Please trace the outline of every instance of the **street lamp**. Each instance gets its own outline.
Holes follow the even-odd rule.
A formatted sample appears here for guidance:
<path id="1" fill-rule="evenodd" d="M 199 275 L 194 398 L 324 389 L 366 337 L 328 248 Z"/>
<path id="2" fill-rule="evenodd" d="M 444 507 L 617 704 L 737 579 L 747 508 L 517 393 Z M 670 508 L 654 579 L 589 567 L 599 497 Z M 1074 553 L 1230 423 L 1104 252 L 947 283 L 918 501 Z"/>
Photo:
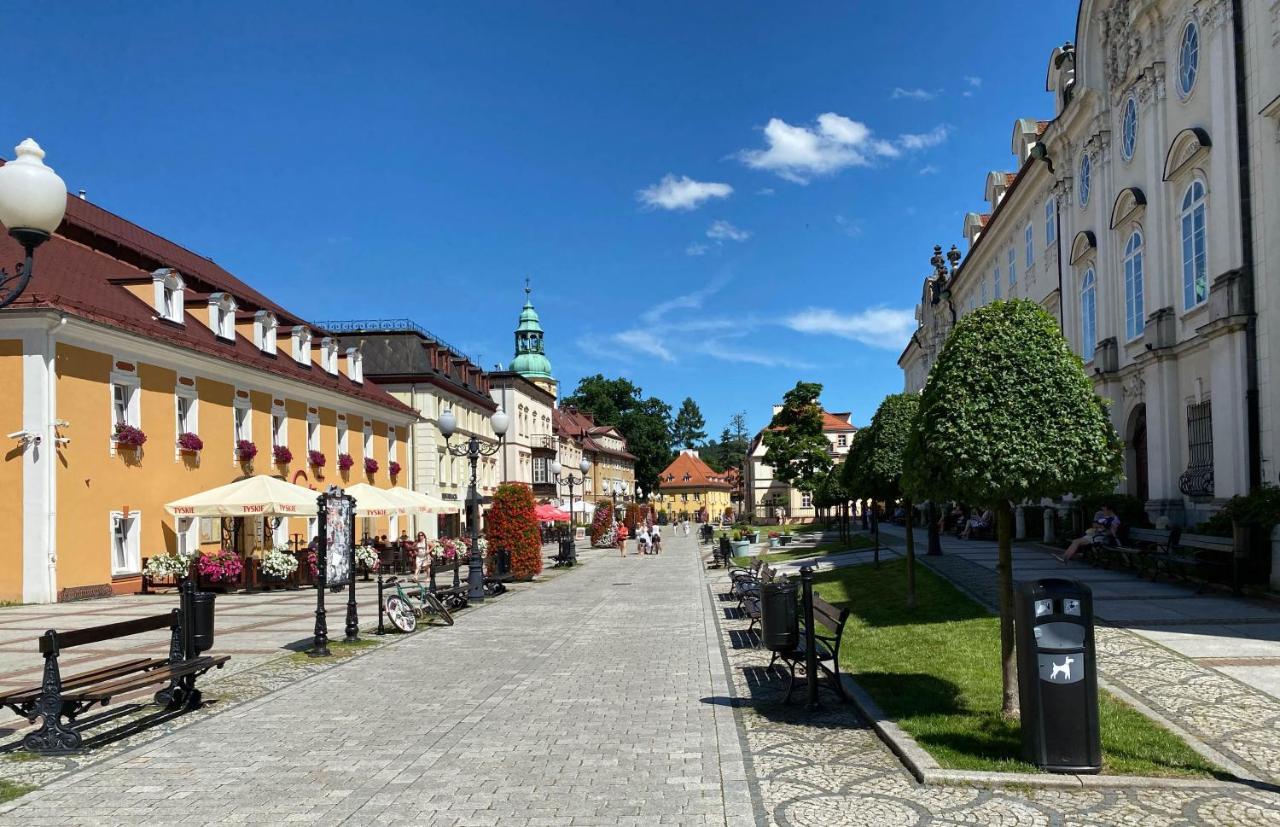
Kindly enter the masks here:
<path id="1" fill-rule="evenodd" d="M 456 429 L 456 418 L 450 408 L 439 415 L 438 426 L 446 441 L 446 449 L 452 456 L 469 459 L 471 474 L 467 498 L 467 508 L 470 537 L 471 541 L 468 580 L 468 600 L 479 603 L 484 601 L 484 557 L 478 550 L 480 506 L 477 484 L 477 463 L 480 456 L 492 456 L 502 449 L 510 417 L 500 408 L 490 417 L 493 431 L 498 440 L 496 444 L 484 445 L 474 433 L 468 439 L 466 443 L 456 446 L 450 444 L 451 438 Z"/>
<path id="2" fill-rule="evenodd" d="M 33 276 L 33 250 L 47 240 L 62 221 L 66 209 L 67 195 L 65 183 L 54 171 L 43 163 L 44 152 L 34 140 L 28 138 L 15 148 L 16 159 L 0 167 L 0 222 L 25 250 L 25 263 L 16 266 L 14 276 L 0 268 L 0 308 L 8 306 L 22 294 Z"/>
<path id="3" fill-rule="evenodd" d="M 553 461 L 551 469 L 553 474 L 557 479 L 568 483 L 569 487 L 570 509 L 570 521 L 572 529 L 574 517 L 574 495 L 573 490 L 575 485 L 584 483 L 587 474 L 590 468 L 590 463 L 584 456 L 579 463 L 580 476 L 575 478 L 571 472 L 561 477 L 562 467 L 558 460 Z"/>

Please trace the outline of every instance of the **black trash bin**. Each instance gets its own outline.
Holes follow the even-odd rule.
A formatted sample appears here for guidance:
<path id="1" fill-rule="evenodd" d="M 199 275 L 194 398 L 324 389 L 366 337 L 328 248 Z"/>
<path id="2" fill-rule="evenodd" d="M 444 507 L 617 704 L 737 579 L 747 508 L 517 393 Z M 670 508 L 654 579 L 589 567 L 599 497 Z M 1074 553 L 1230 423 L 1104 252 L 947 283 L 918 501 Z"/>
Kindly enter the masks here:
<path id="1" fill-rule="evenodd" d="M 1024 759 L 1053 773 L 1099 773 L 1101 760 L 1092 597 L 1089 587 L 1075 580 L 1049 578 L 1022 584 L 1016 596 L 1017 658 L 1023 751 Z"/>
<path id="2" fill-rule="evenodd" d="M 189 616 L 192 629 L 191 634 L 192 645 L 195 653 L 207 651 L 213 647 L 214 639 L 214 618 L 216 594 L 211 592 L 193 592 L 188 595 L 189 604 Z"/>
<path id="3" fill-rule="evenodd" d="M 761 640 L 764 647 L 776 652 L 794 652 L 799 646 L 799 621 L 796 583 L 786 580 L 780 580 L 762 584 L 760 590 L 760 606 Z"/>

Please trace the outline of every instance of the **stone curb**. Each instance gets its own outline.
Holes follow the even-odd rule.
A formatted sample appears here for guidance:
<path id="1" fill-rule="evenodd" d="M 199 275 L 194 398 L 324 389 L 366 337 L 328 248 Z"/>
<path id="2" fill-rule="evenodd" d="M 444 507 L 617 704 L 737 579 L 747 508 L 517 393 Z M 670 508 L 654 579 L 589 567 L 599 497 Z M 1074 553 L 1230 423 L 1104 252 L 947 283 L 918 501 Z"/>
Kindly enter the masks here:
<path id="1" fill-rule="evenodd" d="M 1245 778 L 1235 781 L 1156 777 L 1062 774 L 1012 773 L 945 769 L 907 733 L 885 715 L 868 693 L 850 675 L 841 673 L 843 688 L 863 718 L 867 720 L 887 747 L 897 756 L 909 773 L 925 786 L 1029 787 L 1044 789 L 1116 788 L 1137 790 L 1150 789 L 1217 790 L 1234 789 L 1254 779 Z"/>

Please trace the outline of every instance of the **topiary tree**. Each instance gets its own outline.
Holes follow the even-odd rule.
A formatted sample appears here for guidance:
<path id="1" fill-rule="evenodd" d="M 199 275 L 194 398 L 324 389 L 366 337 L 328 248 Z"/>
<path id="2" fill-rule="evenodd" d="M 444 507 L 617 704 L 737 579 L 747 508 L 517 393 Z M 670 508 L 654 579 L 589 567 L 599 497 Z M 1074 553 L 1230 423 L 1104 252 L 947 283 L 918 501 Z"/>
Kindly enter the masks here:
<path id="1" fill-rule="evenodd" d="M 902 393 L 888 396 L 882 401 L 869 426 L 859 433 L 864 434 L 863 450 L 866 484 L 873 497 L 889 501 L 902 500 L 907 515 L 906 538 L 907 582 L 907 604 L 910 609 L 916 606 L 914 530 L 912 523 L 913 505 L 911 497 L 903 491 L 902 484 L 904 457 L 911 428 L 919 407 L 919 397 L 914 394 Z"/>
<path id="2" fill-rule="evenodd" d="M 816 383 L 798 382 L 796 386 L 785 394 L 782 408 L 773 418 L 761 440 L 767 449 L 762 461 L 772 468 L 774 477 L 802 491 L 813 492 L 831 466 L 830 444 L 823 432 L 823 412 L 818 400 L 823 385 Z"/>
<path id="3" fill-rule="evenodd" d="M 518 580 L 530 580 L 542 571 L 541 542 L 535 510 L 536 502 L 530 486 L 522 483 L 507 482 L 500 485 L 493 495 L 492 505 L 488 513 L 486 532 L 491 569 L 497 550 L 503 548 L 510 552 L 511 573 Z"/>
<path id="4" fill-rule="evenodd" d="M 916 498 L 963 501 L 988 506 L 996 512 L 999 543 L 998 583 L 1001 619 L 1001 648 L 1004 715 L 1015 716 L 1018 708 L 1014 653 L 1012 560 L 1011 556 L 1012 502 L 1102 492 L 1113 488 L 1120 478 L 1123 458 L 1120 441 L 1110 422 L 1105 401 L 1099 398 L 1053 318 L 1035 303 L 1024 300 L 997 301 L 964 316 L 953 329 L 927 380 L 907 442 L 903 487 Z"/>
<path id="5" fill-rule="evenodd" d="M 849 450 L 842 465 L 841 478 L 842 486 L 851 500 L 862 501 L 869 497 L 869 484 L 866 473 L 867 465 L 868 429 L 862 428 L 855 432 L 850 442 Z"/>

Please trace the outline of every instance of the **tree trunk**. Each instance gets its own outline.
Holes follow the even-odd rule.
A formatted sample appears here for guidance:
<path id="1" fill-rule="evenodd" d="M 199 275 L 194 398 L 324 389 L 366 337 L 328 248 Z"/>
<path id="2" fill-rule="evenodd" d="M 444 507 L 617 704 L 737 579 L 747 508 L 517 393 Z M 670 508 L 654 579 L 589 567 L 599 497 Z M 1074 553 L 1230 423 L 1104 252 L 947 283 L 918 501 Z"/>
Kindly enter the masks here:
<path id="1" fill-rule="evenodd" d="M 915 556 L 913 507 L 911 498 L 906 498 L 904 502 L 907 516 L 906 527 L 907 592 L 907 607 L 913 609 L 917 606 L 916 589 Z"/>
<path id="2" fill-rule="evenodd" d="M 1019 713 L 1019 705 L 1015 653 L 1013 574 L 1011 539 L 1012 531 L 1012 512 L 1008 501 L 1003 501 L 996 506 L 999 555 L 997 571 L 998 577 L 1002 674 L 1002 714 L 1007 718 L 1016 718 Z"/>

